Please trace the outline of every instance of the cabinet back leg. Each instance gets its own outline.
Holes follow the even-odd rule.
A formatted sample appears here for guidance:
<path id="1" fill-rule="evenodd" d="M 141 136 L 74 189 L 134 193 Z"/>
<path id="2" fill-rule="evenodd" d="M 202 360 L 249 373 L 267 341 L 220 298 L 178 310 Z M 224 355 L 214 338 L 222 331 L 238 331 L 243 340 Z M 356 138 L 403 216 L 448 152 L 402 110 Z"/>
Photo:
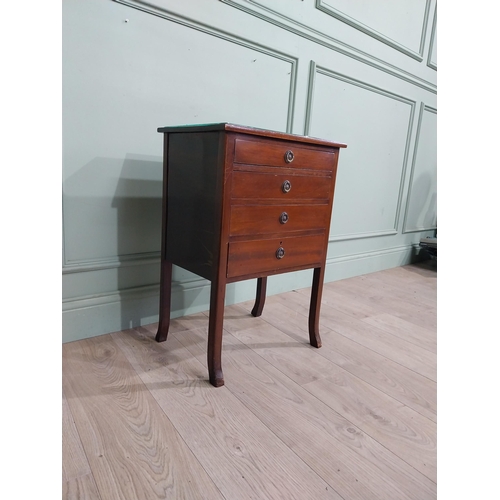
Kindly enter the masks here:
<path id="1" fill-rule="evenodd" d="M 257 279 L 256 300 L 253 308 L 251 314 L 255 317 L 261 316 L 263 309 L 266 297 L 267 277 L 262 277 Z"/>
<path id="2" fill-rule="evenodd" d="M 158 330 L 155 338 L 157 342 L 162 342 L 167 339 L 170 321 L 171 305 L 171 294 L 172 272 L 172 263 L 163 259 L 161 264 L 160 287 L 160 297 L 159 320 Z"/>

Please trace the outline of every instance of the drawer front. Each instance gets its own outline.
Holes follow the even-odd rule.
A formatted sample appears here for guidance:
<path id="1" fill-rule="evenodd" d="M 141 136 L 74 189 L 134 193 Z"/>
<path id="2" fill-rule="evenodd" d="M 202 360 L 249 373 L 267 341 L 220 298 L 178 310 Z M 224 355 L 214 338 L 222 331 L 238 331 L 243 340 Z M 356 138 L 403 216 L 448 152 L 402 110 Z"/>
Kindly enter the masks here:
<path id="1" fill-rule="evenodd" d="M 324 257 L 325 234 L 312 236 L 273 238 L 273 239 L 233 242 L 229 244 L 229 249 L 227 273 L 228 278 L 253 274 L 283 272 L 288 268 L 307 266 L 321 265 Z"/>
<path id="2" fill-rule="evenodd" d="M 297 143 L 290 143 L 266 140 L 256 141 L 252 141 L 241 139 L 236 139 L 235 148 L 235 156 L 234 161 L 237 163 L 283 167 L 326 170 L 333 170 L 335 155 L 334 149 L 324 150 L 319 150 L 309 149 Z"/>
<path id="3" fill-rule="evenodd" d="M 276 173 L 269 173 L 238 171 L 233 171 L 232 188 L 232 198 L 273 199 L 280 199 L 286 202 L 303 199 L 328 200 L 331 188 L 331 175 L 325 176 L 291 175 Z"/>
<path id="4" fill-rule="evenodd" d="M 328 221 L 329 211 L 329 204 L 306 205 L 236 205 L 231 208 L 230 225 L 230 236 L 254 234 L 276 233 L 287 234 L 294 231 L 298 231 L 320 229 L 325 229 Z"/>

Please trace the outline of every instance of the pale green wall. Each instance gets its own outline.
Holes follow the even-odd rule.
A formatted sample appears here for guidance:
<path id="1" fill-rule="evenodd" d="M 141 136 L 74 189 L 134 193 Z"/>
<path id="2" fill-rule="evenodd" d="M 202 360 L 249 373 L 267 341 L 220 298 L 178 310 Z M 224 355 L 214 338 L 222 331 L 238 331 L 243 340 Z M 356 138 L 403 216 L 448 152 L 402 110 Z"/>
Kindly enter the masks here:
<path id="1" fill-rule="evenodd" d="M 321 137 L 349 144 L 341 151 L 328 255 L 327 280 L 334 280 L 410 263 L 421 235 L 431 235 L 436 225 L 436 96 L 437 43 L 434 0 L 381 0 L 373 3 L 342 0 L 150 0 L 146 3 L 133 0 L 64 0 L 63 13 L 63 342 L 158 321 L 158 299 L 162 164 L 162 136 L 155 131 L 160 126 L 213 122 L 227 122 Z M 174 271 L 173 316 L 178 316 L 208 309 L 209 283 L 177 267 Z M 312 270 L 270 277 L 269 294 L 311 285 Z M 254 294 L 255 280 L 228 286 L 226 304 L 250 299 Z"/>

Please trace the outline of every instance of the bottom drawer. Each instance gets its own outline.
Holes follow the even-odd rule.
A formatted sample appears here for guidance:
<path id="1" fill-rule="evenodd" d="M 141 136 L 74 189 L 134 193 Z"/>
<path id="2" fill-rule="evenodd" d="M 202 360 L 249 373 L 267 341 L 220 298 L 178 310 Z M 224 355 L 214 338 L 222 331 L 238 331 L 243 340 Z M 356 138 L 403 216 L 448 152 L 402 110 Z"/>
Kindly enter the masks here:
<path id="1" fill-rule="evenodd" d="M 281 272 L 289 268 L 318 265 L 322 263 L 325 245 L 325 234 L 297 237 L 274 238 L 270 239 L 232 242 L 229 245 L 229 249 L 227 273 L 228 278 L 239 276 Z"/>

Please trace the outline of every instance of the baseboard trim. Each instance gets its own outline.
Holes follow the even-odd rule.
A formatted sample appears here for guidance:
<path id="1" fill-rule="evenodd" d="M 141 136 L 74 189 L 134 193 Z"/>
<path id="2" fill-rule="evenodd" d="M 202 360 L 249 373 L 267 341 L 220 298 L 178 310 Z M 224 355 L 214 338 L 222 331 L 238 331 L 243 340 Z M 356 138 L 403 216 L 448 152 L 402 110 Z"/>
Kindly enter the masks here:
<path id="1" fill-rule="evenodd" d="M 158 322 L 159 285 L 152 285 L 113 293 L 70 299 L 63 302 L 62 321 L 62 343 L 93 337 L 108 333 Z M 325 282 L 334 281 L 404 265 L 421 260 L 418 245 L 413 244 L 380 250 L 334 257 L 327 259 Z M 176 284 L 172 288 L 172 318 L 209 310 L 210 282 L 202 279 Z M 268 296 L 311 286 L 312 270 L 270 276 L 267 290 Z M 255 280 L 249 280 L 228 285 L 226 292 L 226 305 L 234 304 L 253 299 L 255 295 Z"/>

